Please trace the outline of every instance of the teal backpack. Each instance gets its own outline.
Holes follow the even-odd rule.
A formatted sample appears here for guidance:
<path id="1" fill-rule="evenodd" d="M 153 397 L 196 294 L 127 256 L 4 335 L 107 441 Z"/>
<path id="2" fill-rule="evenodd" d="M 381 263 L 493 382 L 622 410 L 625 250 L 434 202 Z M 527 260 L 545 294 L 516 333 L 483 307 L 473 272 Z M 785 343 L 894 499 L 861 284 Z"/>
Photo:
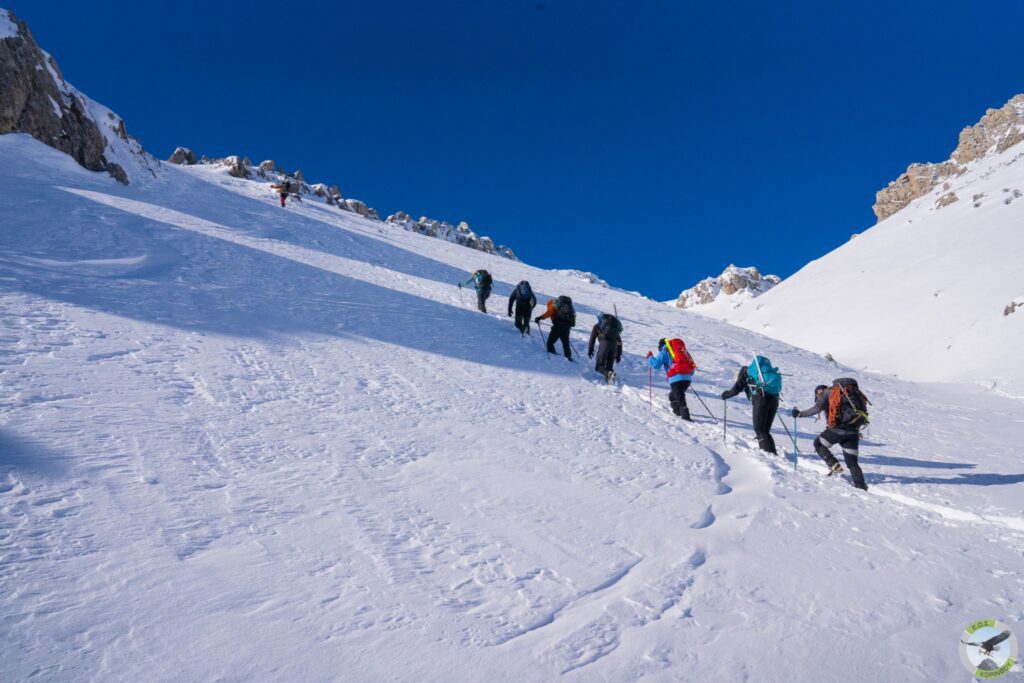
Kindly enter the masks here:
<path id="1" fill-rule="evenodd" d="M 770 360 L 758 354 L 748 367 L 748 375 L 751 381 L 755 383 L 758 389 L 767 394 L 780 395 L 782 388 L 782 376 L 778 369 L 771 364 Z"/>

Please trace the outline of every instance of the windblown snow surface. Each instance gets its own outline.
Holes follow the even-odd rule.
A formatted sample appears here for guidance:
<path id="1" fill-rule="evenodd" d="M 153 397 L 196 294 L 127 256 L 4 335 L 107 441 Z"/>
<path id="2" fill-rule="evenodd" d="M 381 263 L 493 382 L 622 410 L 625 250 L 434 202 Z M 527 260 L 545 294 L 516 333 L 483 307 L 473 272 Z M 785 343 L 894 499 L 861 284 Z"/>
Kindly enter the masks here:
<path id="1" fill-rule="evenodd" d="M 645 354 L 663 334 L 683 336 L 701 367 L 694 389 L 720 419 L 719 393 L 756 349 L 788 372 L 783 406 L 808 405 L 813 385 L 852 371 L 759 335 L 630 294 L 418 235 L 310 201 L 280 209 L 264 184 L 230 178 L 220 167 L 173 167 L 124 187 L 21 134 L 0 137 L 0 663 L 2 680 L 565 681 L 912 681 L 967 680 L 956 652 L 961 631 L 978 618 L 997 618 L 1020 630 L 1024 617 L 1024 465 L 1020 457 L 1024 404 L 975 389 L 916 385 L 873 374 L 858 374 L 873 403 L 873 426 L 862 452 L 870 493 L 829 477 L 808 450 L 820 423 L 800 421 L 798 464 L 756 452 L 745 401 L 730 402 L 727 435 L 690 393 L 696 424 L 683 424 L 668 411 L 664 377 L 655 376 L 651 411 Z M 595 314 L 616 305 L 626 328 L 619 387 L 600 384 L 588 363 L 546 357 L 537 334 L 522 340 L 505 314 L 507 295 L 520 279 L 530 279 L 540 298 L 566 293 L 576 300 L 580 321 L 572 340 L 581 353 Z M 479 313 L 455 283 L 477 267 L 489 267 L 497 282 L 489 316 Z M 789 454 L 793 448 L 781 426 L 774 437 Z"/>
<path id="2" fill-rule="evenodd" d="M 1024 304 L 1024 144 L 1018 144 L 999 154 L 993 151 L 968 165 L 967 172 L 937 186 L 934 190 L 827 255 L 812 262 L 768 292 L 733 309 L 711 306 L 696 312 L 742 326 L 801 347 L 833 355 L 840 362 L 917 381 L 975 383 L 1024 400 L 1024 310 L 1005 315 L 1008 306 Z M 959 200 L 940 209 L 940 197 L 954 192 Z"/>

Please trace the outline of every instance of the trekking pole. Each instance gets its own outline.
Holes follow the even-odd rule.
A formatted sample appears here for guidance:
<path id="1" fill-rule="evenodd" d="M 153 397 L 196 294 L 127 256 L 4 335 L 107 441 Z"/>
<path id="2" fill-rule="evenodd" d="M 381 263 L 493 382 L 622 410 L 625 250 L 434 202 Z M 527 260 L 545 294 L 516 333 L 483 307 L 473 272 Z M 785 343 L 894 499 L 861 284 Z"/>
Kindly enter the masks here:
<path id="1" fill-rule="evenodd" d="M 795 439 L 789 430 L 784 421 L 778 413 L 776 413 L 776 418 L 783 427 L 787 434 L 789 436 L 793 439 L 795 444 Z"/>
<path id="2" fill-rule="evenodd" d="M 652 389 L 653 383 L 653 368 L 649 367 L 649 399 L 650 411 L 653 412 L 653 393 Z"/>
<path id="3" fill-rule="evenodd" d="M 704 400 L 700 396 L 695 389 L 694 394 L 702 404 L 708 414 L 717 424 L 718 420 L 712 413 L 707 405 Z"/>
<path id="4" fill-rule="evenodd" d="M 795 473 L 797 470 L 797 465 L 798 447 L 796 438 L 798 431 L 797 426 L 797 422 L 798 418 L 794 415 L 794 425 L 793 434 L 794 452 L 793 456 L 794 470 Z"/>
<path id="5" fill-rule="evenodd" d="M 727 441 L 727 407 L 728 403 L 726 399 L 723 399 L 723 442 Z"/>
<path id="6" fill-rule="evenodd" d="M 578 360 L 581 359 L 581 358 L 575 348 L 570 339 L 569 342 L 570 347 L 573 352 L 576 356 Z"/>
<path id="7" fill-rule="evenodd" d="M 546 353 L 546 346 L 543 337 L 543 333 L 541 325 L 539 321 L 535 324 L 537 324 L 539 333 L 539 339 L 542 345 L 542 347 L 545 351 Z"/>

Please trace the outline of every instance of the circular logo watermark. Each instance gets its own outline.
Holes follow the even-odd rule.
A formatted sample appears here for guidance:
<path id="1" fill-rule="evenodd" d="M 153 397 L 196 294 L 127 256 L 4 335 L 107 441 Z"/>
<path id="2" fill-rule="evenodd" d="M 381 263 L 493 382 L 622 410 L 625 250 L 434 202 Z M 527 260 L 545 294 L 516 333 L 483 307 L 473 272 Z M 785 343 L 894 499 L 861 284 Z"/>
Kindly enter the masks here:
<path id="1" fill-rule="evenodd" d="M 961 636 L 959 649 L 961 661 L 970 673 L 981 679 L 992 679 L 997 678 L 1010 671 L 1018 657 L 1018 643 L 1016 638 L 1006 625 L 994 620 L 980 620 L 971 624 Z"/>

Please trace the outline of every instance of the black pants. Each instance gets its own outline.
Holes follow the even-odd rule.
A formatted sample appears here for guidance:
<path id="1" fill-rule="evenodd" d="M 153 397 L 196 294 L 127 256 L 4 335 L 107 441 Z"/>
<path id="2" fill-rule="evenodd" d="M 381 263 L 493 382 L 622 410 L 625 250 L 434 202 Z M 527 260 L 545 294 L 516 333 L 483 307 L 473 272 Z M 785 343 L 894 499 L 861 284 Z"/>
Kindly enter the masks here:
<path id="1" fill-rule="evenodd" d="M 490 296 L 491 292 L 491 288 L 480 288 L 476 290 L 477 294 L 478 309 L 482 312 L 486 313 L 486 299 Z"/>
<path id="2" fill-rule="evenodd" d="M 692 420 L 686 402 L 685 394 L 692 381 L 688 380 L 682 380 L 677 382 L 670 384 L 670 403 L 673 413 L 688 421 Z"/>
<path id="3" fill-rule="evenodd" d="M 533 308 L 528 301 L 515 301 L 515 326 L 522 333 L 529 334 Z"/>
<path id="4" fill-rule="evenodd" d="M 753 427 L 760 449 L 772 454 L 777 454 L 776 446 L 771 432 L 771 428 L 776 415 L 779 403 L 779 396 L 771 394 L 763 394 L 759 391 L 755 391 L 751 398 L 753 419 Z"/>
<path id="5" fill-rule="evenodd" d="M 572 354 L 569 339 L 571 326 L 562 324 L 553 324 L 547 342 L 547 349 L 549 353 L 555 353 L 555 340 L 561 340 L 563 351 L 566 358 L 572 360 Z"/>
<path id="6" fill-rule="evenodd" d="M 618 348 L 618 340 L 613 340 L 601 339 L 598 348 L 595 359 L 595 370 L 600 373 L 606 375 L 613 370 Z"/>
<path id="7" fill-rule="evenodd" d="M 853 484 L 859 488 L 866 488 L 864 476 L 858 462 L 859 450 L 859 432 L 838 431 L 829 427 L 814 440 L 813 444 L 817 453 L 827 465 L 831 466 L 837 462 L 830 450 L 831 446 L 837 444 L 841 447 L 846 465 L 850 472 Z"/>

